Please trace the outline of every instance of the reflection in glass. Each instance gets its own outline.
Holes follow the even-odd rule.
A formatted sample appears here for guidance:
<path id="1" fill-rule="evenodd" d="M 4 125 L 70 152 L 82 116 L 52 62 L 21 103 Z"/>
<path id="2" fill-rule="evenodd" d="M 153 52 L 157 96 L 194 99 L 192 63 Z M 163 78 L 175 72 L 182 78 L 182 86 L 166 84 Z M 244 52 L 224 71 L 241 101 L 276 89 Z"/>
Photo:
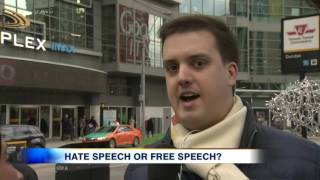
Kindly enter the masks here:
<path id="1" fill-rule="evenodd" d="M 179 8 L 180 8 L 180 13 L 190 13 L 190 11 L 191 1 L 189 0 L 182 0 L 182 2 Z"/>
<path id="2" fill-rule="evenodd" d="M 16 7 L 16 0 L 4 0 L 5 5 L 7 5 L 11 6 Z"/>
<path id="3" fill-rule="evenodd" d="M 6 105 L 0 105 L 0 125 L 5 124 L 6 124 Z"/>
<path id="4" fill-rule="evenodd" d="M 31 125 L 38 126 L 38 108 L 21 108 L 21 124 L 26 124 Z"/>
<path id="5" fill-rule="evenodd" d="M 191 3 L 191 13 L 200 14 L 202 14 L 202 0 L 192 0 Z"/>
<path id="6" fill-rule="evenodd" d="M 10 107 L 10 117 L 9 124 L 19 124 L 19 108 L 17 107 Z"/>
<path id="7" fill-rule="evenodd" d="M 215 0 L 215 7 L 214 5 L 215 9 L 215 15 L 220 16 L 225 15 L 226 13 L 226 0 Z"/>
<path id="8" fill-rule="evenodd" d="M 214 0 L 204 0 L 203 3 L 203 14 L 206 15 L 214 15 Z"/>
<path id="9" fill-rule="evenodd" d="M 50 116 L 49 118 L 50 112 L 49 114 L 50 110 L 50 107 L 48 106 L 41 106 L 40 115 L 41 118 L 39 122 L 40 122 L 40 129 L 43 134 L 47 137 L 49 137 L 49 122 Z"/>

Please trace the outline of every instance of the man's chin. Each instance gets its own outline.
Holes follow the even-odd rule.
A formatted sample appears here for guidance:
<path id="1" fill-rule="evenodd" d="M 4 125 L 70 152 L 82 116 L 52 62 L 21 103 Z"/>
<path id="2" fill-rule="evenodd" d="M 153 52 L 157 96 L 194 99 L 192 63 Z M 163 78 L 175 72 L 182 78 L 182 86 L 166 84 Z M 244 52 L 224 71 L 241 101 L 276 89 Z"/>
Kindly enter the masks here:
<path id="1" fill-rule="evenodd" d="M 197 130 L 198 128 L 197 124 L 198 126 L 197 119 L 195 118 L 190 117 L 192 116 L 188 116 L 184 118 L 181 118 L 179 121 L 183 127 L 189 130 Z"/>

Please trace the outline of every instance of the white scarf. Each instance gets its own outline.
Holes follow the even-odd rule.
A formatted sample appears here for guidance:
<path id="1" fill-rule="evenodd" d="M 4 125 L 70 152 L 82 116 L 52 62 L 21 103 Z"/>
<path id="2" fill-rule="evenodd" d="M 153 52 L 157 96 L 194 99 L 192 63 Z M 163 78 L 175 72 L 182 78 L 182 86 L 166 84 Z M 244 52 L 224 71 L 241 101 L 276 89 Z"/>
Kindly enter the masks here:
<path id="1" fill-rule="evenodd" d="M 241 136 L 247 112 L 247 108 L 243 104 L 239 96 L 235 96 L 234 100 L 234 104 L 230 112 L 226 115 L 225 119 L 211 127 L 202 131 L 192 134 L 179 123 L 174 125 L 171 121 L 171 137 L 173 141 L 175 147 L 180 148 L 238 148 L 240 143 Z M 209 180 L 217 178 L 217 177 L 221 180 L 231 180 L 235 179 L 240 180 L 247 180 L 248 178 L 233 164 L 186 164 L 189 170 L 190 170 L 197 174 L 204 179 Z"/>

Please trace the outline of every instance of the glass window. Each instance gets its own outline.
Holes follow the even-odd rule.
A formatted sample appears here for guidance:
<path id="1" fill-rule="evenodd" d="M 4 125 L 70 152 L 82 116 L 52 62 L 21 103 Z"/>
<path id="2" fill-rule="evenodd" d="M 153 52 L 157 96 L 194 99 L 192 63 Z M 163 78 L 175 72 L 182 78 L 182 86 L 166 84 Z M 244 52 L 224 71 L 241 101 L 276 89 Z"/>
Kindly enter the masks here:
<path id="1" fill-rule="evenodd" d="M 34 9 L 36 14 L 45 14 L 49 15 L 49 4 L 48 0 L 35 0 L 34 3 Z"/>
<path id="2" fill-rule="evenodd" d="M 161 27 L 163 23 L 163 19 L 161 17 L 157 16 L 155 16 L 155 20 L 154 24 L 155 30 L 154 35 L 155 33 L 155 40 L 157 41 L 161 41 L 159 37 L 158 38 L 157 34 Z"/>
<path id="3" fill-rule="evenodd" d="M 191 1 L 192 0 L 182 0 L 182 2 L 179 8 L 180 8 L 180 12 L 183 13 L 190 13 Z"/>
<path id="4" fill-rule="evenodd" d="M 214 15 L 214 0 L 204 0 L 203 3 L 203 14 L 206 15 Z"/>
<path id="5" fill-rule="evenodd" d="M 245 16 L 246 18 L 248 10 L 246 9 L 248 8 L 247 5 L 247 0 L 236 0 L 236 12 L 238 13 L 235 15 L 240 16 Z M 231 1 L 235 1 L 235 0 L 231 0 Z"/>
<path id="6" fill-rule="evenodd" d="M 35 125 L 36 127 L 38 124 L 38 109 L 36 108 L 21 108 L 21 124 Z"/>
<path id="7" fill-rule="evenodd" d="M 6 124 L 6 105 L 1 105 L 0 108 L 0 125 L 5 124 Z"/>
<path id="8" fill-rule="evenodd" d="M 215 0 L 215 7 L 214 5 L 215 9 L 215 15 L 220 16 L 225 15 L 226 13 L 226 1 L 224 0 Z"/>
<path id="9" fill-rule="evenodd" d="M 16 0 L 4 0 L 5 5 L 7 5 L 11 6 L 16 7 Z"/>
<path id="10" fill-rule="evenodd" d="M 60 17 L 61 19 L 65 19 L 72 20 L 73 16 L 72 7 L 70 4 L 65 3 L 61 3 L 60 6 Z"/>
<path id="11" fill-rule="evenodd" d="M 17 107 L 10 107 L 10 119 L 9 124 L 19 124 L 19 108 Z"/>
<path id="12" fill-rule="evenodd" d="M 149 19 L 148 26 L 149 24 L 148 28 L 148 32 L 149 38 L 150 40 L 154 40 L 155 38 L 155 26 L 154 24 L 155 20 L 155 16 L 151 14 L 149 15 Z"/>
<path id="13" fill-rule="evenodd" d="M 72 33 L 73 31 L 73 23 L 71 21 L 65 20 L 60 19 L 60 31 L 68 32 Z"/>
<path id="14" fill-rule="evenodd" d="M 198 14 L 202 14 L 202 0 L 192 0 L 191 3 L 191 13 Z"/>
<path id="15" fill-rule="evenodd" d="M 83 8 L 76 8 L 74 12 L 75 14 L 74 13 L 75 20 L 77 23 L 81 23 L 85 24 L 85 16 L 86 18 L 85 9 Z"/>
<path id="16" fill-rule="evenodd" d="M 33 0 L 17 0 L 17 7 L 21 9 L 30 10 L 32 11 L 33 9 Z"/>
<path id="17" fill-rule="evenodd" d="M 53 111 L 52 116 L 52 136 L 55 137 L 60 137 L 61 119 L 61 108 L 56 106 L 52 108 Z"/>

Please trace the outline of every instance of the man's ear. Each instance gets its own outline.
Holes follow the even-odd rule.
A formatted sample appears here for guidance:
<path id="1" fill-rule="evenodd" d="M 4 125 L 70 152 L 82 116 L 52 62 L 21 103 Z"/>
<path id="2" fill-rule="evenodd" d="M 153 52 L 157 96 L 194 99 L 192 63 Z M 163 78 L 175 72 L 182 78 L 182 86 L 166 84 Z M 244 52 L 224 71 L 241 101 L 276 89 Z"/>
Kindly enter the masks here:
<path id="1" fill-rule="evenodd" d="M 234 62 L 231 62 L 227 63 L 228 81 L 228 84 L 232 86 L 234 86 L 236 83 L 237 78 L 238 74 L 238 67 L 236 63 Z"/>

